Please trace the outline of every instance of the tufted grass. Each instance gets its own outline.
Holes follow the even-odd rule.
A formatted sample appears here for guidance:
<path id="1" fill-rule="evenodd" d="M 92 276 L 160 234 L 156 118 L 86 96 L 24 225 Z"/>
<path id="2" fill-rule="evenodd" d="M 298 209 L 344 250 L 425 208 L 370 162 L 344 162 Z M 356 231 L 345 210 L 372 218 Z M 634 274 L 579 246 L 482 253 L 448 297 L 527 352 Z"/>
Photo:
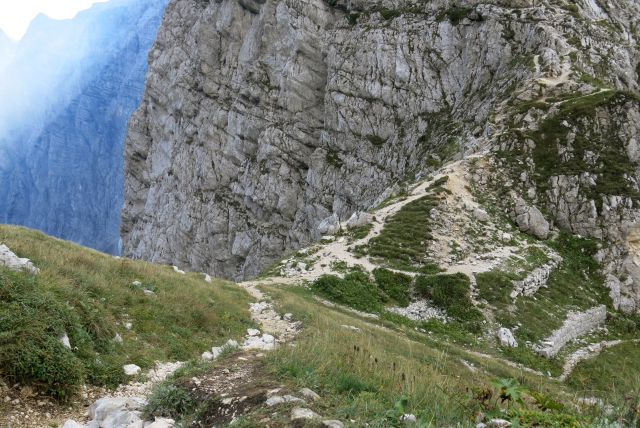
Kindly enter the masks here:
<path id="1" fill-rule="evenodd" d="M 123 364 L 136 364 L 145 369 L 154 365 L 155 361 L 173 361 L 194 358 L 212 346 L 223 343 L 230 337 L 241 337 L 247 327 L 252 326 L 248 310 L 249 296 L 237 286 L 221 281 L 205 282 L 201 274 L 176 274 L 171 267 L 124 259 L 119 259 L 23 228 L 0 226 L 0 240 L 19 256 L 30 258 L 42 272 L 37 276 L 0 269 L 0 375 L 9 383 L 29 384 L 56 398 L 65 399 L 74 393 L 83 382 L 114 387 L 126 379 L 122 369 Z M 73 348 L 67 350 L 58 339 L 66 332 Z M 155 291 L 156 297 L 145 296 L 143 288 Z M 124 339 L 122 345 L 114 340 L 116 333 Z M 124 322 L 131 322 L 133 327 L 129 332 L 124 326 Z M 141 287 L 132 286 L 132 281 L 141 281 Z"/>

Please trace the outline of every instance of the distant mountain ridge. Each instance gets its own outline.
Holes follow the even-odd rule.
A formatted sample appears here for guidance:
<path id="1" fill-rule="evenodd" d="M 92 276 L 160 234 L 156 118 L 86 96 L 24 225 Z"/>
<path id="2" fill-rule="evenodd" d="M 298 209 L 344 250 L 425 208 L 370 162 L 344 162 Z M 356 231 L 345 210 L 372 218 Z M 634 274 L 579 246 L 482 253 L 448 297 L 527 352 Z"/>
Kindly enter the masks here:
<path id="1" fill-rule="evenodd" d="M 24 225 L 107 252 L 119 253 L 119 230 L 122 189 L 123 142 L 130 115 L 139 104 L 143 94 L 148 52 L 154 41 L 167 1 L 149 1 L 115 0 L 110 2 L 98 4 L 71 20 L 57 21 L 41 15 L 34 20 L 25 36 L 16 46 L 16 57 L 0 75 L 0 100 L 0 166 L 0 222 Z"/>

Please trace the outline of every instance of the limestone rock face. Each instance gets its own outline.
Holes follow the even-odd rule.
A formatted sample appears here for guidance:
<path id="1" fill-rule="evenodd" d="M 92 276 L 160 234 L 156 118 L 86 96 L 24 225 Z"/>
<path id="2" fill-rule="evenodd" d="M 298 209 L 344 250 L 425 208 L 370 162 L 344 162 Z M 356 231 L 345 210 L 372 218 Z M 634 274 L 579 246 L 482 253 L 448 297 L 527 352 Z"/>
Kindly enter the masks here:
<path id="1" fill-rule="evenodd" d="M 151 53 L 145 100 L 131 120 L 126 143 L 125 198 L 121 230 L 126 256 L 182 266 L 233 279 L 254 277 L 285 252 L 306 246 L 350 219 L 354 212 L 366 210 L 449 160 L 485 149 L 495 149 L 495 157 L 511 154 L 514 178 L 500 181 L 501 187 L 515 187 L 523 209 L 517 216 L 521 228 L 544 240 L 552 225 L 590 236 L 619 236 L 622 219 L 637 220 L 627 208 L 630 192 L 618 192 L 609 182 L 599 185 L 600 177 L 621 176 L 621 167 L 603 170 L 602 149 L 585 150 L 583 142 L 604 142 L 603 135 L 614 136 L 631 164 L 624 167 L 629 190 L 636 186 L 633 165 L 640 160 L 638 108 L 632 104 L 638 91 L 638 3 L 630 0 L 614 0 L 601 7 L 594 2 L 579 2 L 576 13 L 547 0 L 484 2 L 475 1 L 353 0 L 221 0 L 217 1 L 173 0 Z M 573 121 L 583 111 L 594 112 L 593 122 Z M 554 146 L 562 128 L 567 131 L 566 145 Z M 620 266 L 611 268 L 611 274 L 620 279 Z M 603 19 L 618 30 L 608 32 Z M 617 252 L 625 252 L 621 237 Z M 627 96 L 627 104 L 615 100 Z"/>
<path id="2" fill-rule="evenodd" d="M 461 20 L 449 13 L 452 1 L 414 2 L 410 0 L 330 2 L 319 0 L 214 1 L 176 0 L 170 4 L 152 54 L 145 98 L 131 121 L 126 144 L 125 199 L 121 228 L 126 256 L 170 263 L 235 279 L 255 276 L 286 250 L 300 248 L 321 237 L 320 223 L 334 214 L 344 223 L 354 212 L 369 208 L 385 190 L 432 167 L 424 163 L 431 152 L 435 161 L 448 154 L 473 152 L 494 130 L 487 120 L 499 100 L 512 90 L 508 88 L 533 73 L 530 67 L 517 64 L 518 59 L 557 49 L 557 39 L 546 34 L 547 21 L 552 20 L 555 9 L 472 3 Z"/>

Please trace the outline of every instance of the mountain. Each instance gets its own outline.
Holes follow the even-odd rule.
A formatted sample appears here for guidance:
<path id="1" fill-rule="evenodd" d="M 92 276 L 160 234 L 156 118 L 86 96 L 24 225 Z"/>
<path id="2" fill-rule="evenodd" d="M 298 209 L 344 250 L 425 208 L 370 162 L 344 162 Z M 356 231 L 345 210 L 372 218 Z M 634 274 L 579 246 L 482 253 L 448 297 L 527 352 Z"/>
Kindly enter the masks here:
<path id="1" fill-rule="evenodd" d="M 234 279 L 255 277 L 283 254 L 307 246 L 359 210 L 368 210 L 449 161 L 483 152 L 489 166 L 482 179 L 487 198 L 524 230 L 536 231 L 540 225 L 602 240 L 598 258 L 604 263 L 607 281 L 617 304 L 632 312 L 640 309 L 640 275 L 634 265 L 639 214 L 636 198 L 640 173 L 637 155 L 640 57 L 637 1 L 619 0 L 610 2 L 547 0 L 531 0 L 490 2 L 343 1 L 301 0 L 264 2 L 252 0 L 208 2 L 177 0 L 170 5 L 152 52 L 145 98 L 132 119 L 126 143 L 125 192 L 122 227 L 125 255 L 171 263 Z"/>
<path id="2" fill-rule="evenodd" d="M 0 178 L 3 184 L 0 190 L 0 222 L 25 225 L 111 253 L 119 253 L 119 230 L 123 182 L 122 163 L 123 142 L 130 115 L 139 104 L 143 94 L 148 54 L 161 20 L 166 2 L 117 0 L 95 5 L 72 20 L 56 21 L 41 15 L 34 20 L 24 38 L 18 43 L 14 60 L 2 74 L 0 93 L 4 101 L 0 109 Z"/>
<path id="3" fill-rule="evenodd" d="M 6 35 L 1 29 L 0 32 L 0 73 L 4 68 L 4 67 L 12 61 L 13 56 L 15 47 L 15 43 L 10 39 Z"/>

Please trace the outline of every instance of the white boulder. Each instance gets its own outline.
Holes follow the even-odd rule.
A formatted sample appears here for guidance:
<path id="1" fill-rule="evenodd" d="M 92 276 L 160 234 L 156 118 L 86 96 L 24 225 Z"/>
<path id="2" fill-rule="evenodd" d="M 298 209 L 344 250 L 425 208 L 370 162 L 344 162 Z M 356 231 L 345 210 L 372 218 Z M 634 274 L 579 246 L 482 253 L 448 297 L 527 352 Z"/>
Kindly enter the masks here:
<path id="1" fill-rule="evenodd" d="M 334 235 L 340 230 L 340 226 L 339 219 L 335 213 L 321 221 L 317 228 L 318 232 L 322 235 Z"/>
<path id="2" fill-rule="evenodd" d="M 319 400 L 321 398 L 317 393 L 312 390 L 308 388 L 304 388 L 300 390 L 300 394 L 305 398 L 310 400 L 315 401 Z"/>
<path id="3" fill-rule="evenodd" d="M 349 219 L 346 224 L 347 228 L 352 229 L 364 226 L 372 222 L 373 218 L 371 214 L 365 212 L 357 211 L 352 214 L 352 215 Z"/>
<path id="4" fill-rule="evenodd" d="M 291 415 L 291 419 L 292 421 L 314 419 L 319 417 L 320 416 L 311 410 L 306 408 L 294 408 L 292 411 Z"/>
<path id="5" fill-rule="evenodd" d="M 130 364 L 123 366 L 124 373 L 128 376 L 133 376 L 138 374 L 141 372 L 141 368 L 138 366 L 134 364 Z"/>
<path id="6" fill-rule="evenodd" d="M 0 266 L 4 266 L 12 270 L 30 272 L 28 273 L 37 274 L 39 273 L 39 269 L 35 267 L 29 259 L 25 258 L 20 258 L 13 253 L 8 247 L 4 245 L 0 245 Z"/>
<path id="7" fill-rule="evenodd" d="M 502 327 L 498 330 L 497 335 L 501 346 L 506 347 L 510 347 L 515 348 L 519 346 L 512 332 L 507 328 Z"/>

